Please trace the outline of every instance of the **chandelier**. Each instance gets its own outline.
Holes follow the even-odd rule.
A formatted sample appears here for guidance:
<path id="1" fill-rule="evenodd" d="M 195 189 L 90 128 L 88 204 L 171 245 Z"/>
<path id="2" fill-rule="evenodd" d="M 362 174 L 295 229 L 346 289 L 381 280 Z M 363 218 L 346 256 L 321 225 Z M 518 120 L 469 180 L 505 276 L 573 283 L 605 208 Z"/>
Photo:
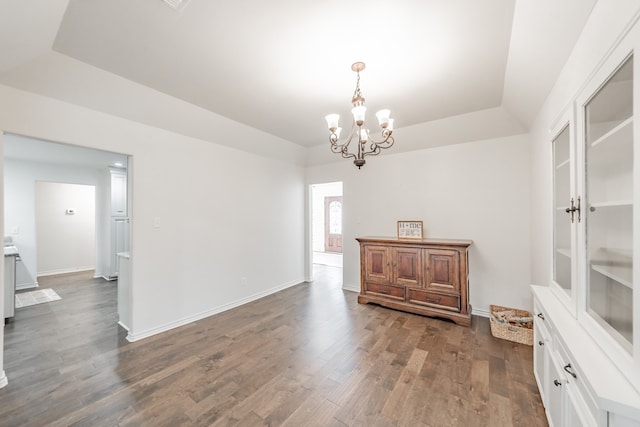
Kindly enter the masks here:
<path id="1" fill-rule="evenodd" d="M 378 141 L 372 138 L 368 129 L 364 128 L 366 108 L 364 104 L 365 100 L 361 93 L 360 86 L 360 72 L 366 68 L 364 62 L 357 62 L 351 65 L 352 70 L 357 73 L 356 87 L 352 99 L 353 108 L 351 110 L 353 118 L 352 128 L 345 142 L 341 144 L 338 143 L 342 129 L 339 126 L 339 114 L 330 114 L 325 117 L 329 129 L 330 135 L 331 151 L 334 153 L 340 153 L 343 158 L 354 158 L 354 163 L 359 169 L 366 163 L 364 158 L 369 155 L 374 156 L 379 154 L 382 149 L 390 148 L 394 143 L 394 138 L 392 137 L 393 127 L 393 119 L 390 119 L 390 110 L 386 109 L 381 110 L 376 113 L 379 124 L 382 130 L 381 135 L 382 139 Z M 357 152 L 349 152 L 351 142 L 355 139 L 357 140 Z"/>

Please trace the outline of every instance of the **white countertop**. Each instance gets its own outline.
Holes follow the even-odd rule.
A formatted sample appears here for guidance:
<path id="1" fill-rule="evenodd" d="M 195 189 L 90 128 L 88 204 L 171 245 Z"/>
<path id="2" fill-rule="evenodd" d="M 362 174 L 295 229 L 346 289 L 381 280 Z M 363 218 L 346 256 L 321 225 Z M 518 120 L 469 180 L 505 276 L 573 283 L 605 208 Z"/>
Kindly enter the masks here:
<path id="1" fill-rule="evenodd" d="M 18 256 L 19 254 L 18 250 L 16 246 L 5 246 L 4 249 L 4 255 L 7 256 Z"/>

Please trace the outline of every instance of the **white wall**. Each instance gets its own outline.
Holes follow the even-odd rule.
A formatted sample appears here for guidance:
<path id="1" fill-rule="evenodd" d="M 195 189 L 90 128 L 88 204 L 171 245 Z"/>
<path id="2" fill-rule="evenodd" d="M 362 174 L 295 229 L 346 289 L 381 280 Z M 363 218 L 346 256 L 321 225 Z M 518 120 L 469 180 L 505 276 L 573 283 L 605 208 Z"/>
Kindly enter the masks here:
<path id="1" fill-rule="evenodd" d="M 93 270 L 95 266 L 96 203 L 95 186 L 37 181 L 35 191 L 37 270 L 37 276 L 87 270 Z"/>
<path id="2" fill-rule="evenodd" d="M 37 286 L 37 270 L 38 266 L 36 237 L 35 194 L 36 181 L 42 181 L 86 185 L 94 186 L 96 190 L 96 209 L 99 213 L 107 210 L 108 206 L 105 201 L 109 194 L 109 187 L 104 176 L 109 172 L 95 169 L 65 166 L 10 159 L 5 159 L 4 193 L 5 207 L 4 233 L 12 237 L 20 253 L 21 262 L 17 264 L 16 277 L 16 287 L 21 288 Z M 108 264 L 105 258 L 108 254 L 108 224 L 100 220 L 100 215 L 95 219 L 99 222 L 96 231 L 96 260 L 92 263 L 96 264 L 96 274 L 101 276 L 101 269 L 105 268 Z M 4 135 L 5 141 L 12 140 L 13 135 Z"/>
<path id="3" fill-rule="evenodd" d="M 130 175 L 134 202 L 131 214 L 132 312 L 130 339 L 137 339 L 180 325 L 300 282 L 304 279 L 304 171 L 301 167 L 166 131 L 0 85 L 0 129 L 8 132 L 132 155 Z M 222 119 L 218 124 L 226 138 L 261 140 L 265 148 L 274 143 L 277 148 L 286 142 L 229 120 L 229 135 Z M 154 218 L 160 218 L 160 228 L 154 228 Z"/>
<path id="4" fill-rule="evenodd" d="M 640 11 L 640 0 L 600 0 L 596 4 L 569 58 L 548 98 L 539 113 L 531 130 L 532 147 L 531 152 L 532 185 L 531 222 L 532 249 L 531 253 L 532 275 L 532 283 L 542 285 L 549 284 L 551 279 L 552 241 L 552 184 L 550 131 L 559 118 L 568 111 L 572 102 L 624 30 L 637 16 Z"/>
<path id="5" fill-rule="evenodd" d="M 528 289 L 530 273 L 529 203 L 530 185 L 529 143 L 527 135 L 520 135 L 397 154 L 392 149 L 372 158 L 360 171 L 349 161 L 307 168 L 307 180 L 309 184 L 330 181 L 343 181 L 344 220 L 344 288 L 359 291 L 359 248 L 355 238 L 359 236 L 397 236 L 397 220 L 424 220 L 425 237 L 470 239 L 475 241 L 470 250 L 470 301 L 476 313 L 486 314 L 490 304 L 527 308 L 531 308 L 531 298 Z"/>

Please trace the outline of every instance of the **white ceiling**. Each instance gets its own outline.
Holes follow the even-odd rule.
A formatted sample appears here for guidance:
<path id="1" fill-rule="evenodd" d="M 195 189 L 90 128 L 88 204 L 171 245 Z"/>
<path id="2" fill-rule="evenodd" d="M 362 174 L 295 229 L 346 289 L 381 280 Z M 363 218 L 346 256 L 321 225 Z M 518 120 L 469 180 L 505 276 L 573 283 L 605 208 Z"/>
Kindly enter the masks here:
<path id="1" fill-rule="evenodd" d="M 174 117 L 167 121 L 145 116 L 149 104 L 131 102 L 131 81 L 307 148 L 328 143 L 324 116 L 331 112 L 341 113 L 345 127 L 356 77 L 349 67 L 355 61 L 365 61 L 368 67 L 361 74 L 361 87 L 370 111 L 369 120 L 374 123 L 373 112 L 382 107 L 390 108 L 398 129 L 487 110 L 504 109 L 495 128 L 525 133 L 547 96 L 596 0 L 458 0 L 454 1 L 410 0 L 391 2 L 328 0 L 319 3 L 294 0 L 216 2 L 209 0 L 192 0 L 184 10 L 178 13 L 159 0 L 0 0 L 0 83 L 35 92 L 157 126 L 178 127 L 177 120 L 188 125 L 190 117 Z M 113 76 L 109 90 L 97 82 L 105 80 L 105 71 Z"/>
<path id="2" fill-rule="evenodd" d="M 39 140 L 14 134 L 6 134 L 3 139 L 4 145 L 4 157 L 8 159 L 22 160 L 47 164 L 54 164 L 62 166 L 71 166 L 75 167 L 80 166 L 85 168 L 98 169 L 103 169 L 110 167 L 127 168 L 127 156 L 125 155 L 99 150 Z"/>

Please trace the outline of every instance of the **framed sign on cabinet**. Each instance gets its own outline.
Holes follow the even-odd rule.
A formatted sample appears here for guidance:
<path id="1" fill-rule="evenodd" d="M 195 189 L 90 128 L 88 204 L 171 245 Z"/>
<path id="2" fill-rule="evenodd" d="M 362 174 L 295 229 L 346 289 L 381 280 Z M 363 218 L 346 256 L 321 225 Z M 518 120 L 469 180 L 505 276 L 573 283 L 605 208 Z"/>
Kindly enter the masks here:
<path id="1" fill-rule="evenodd" d="M 397 229 L 398 239 L 423 239 L 423 221 L 397 221 Z"/>

